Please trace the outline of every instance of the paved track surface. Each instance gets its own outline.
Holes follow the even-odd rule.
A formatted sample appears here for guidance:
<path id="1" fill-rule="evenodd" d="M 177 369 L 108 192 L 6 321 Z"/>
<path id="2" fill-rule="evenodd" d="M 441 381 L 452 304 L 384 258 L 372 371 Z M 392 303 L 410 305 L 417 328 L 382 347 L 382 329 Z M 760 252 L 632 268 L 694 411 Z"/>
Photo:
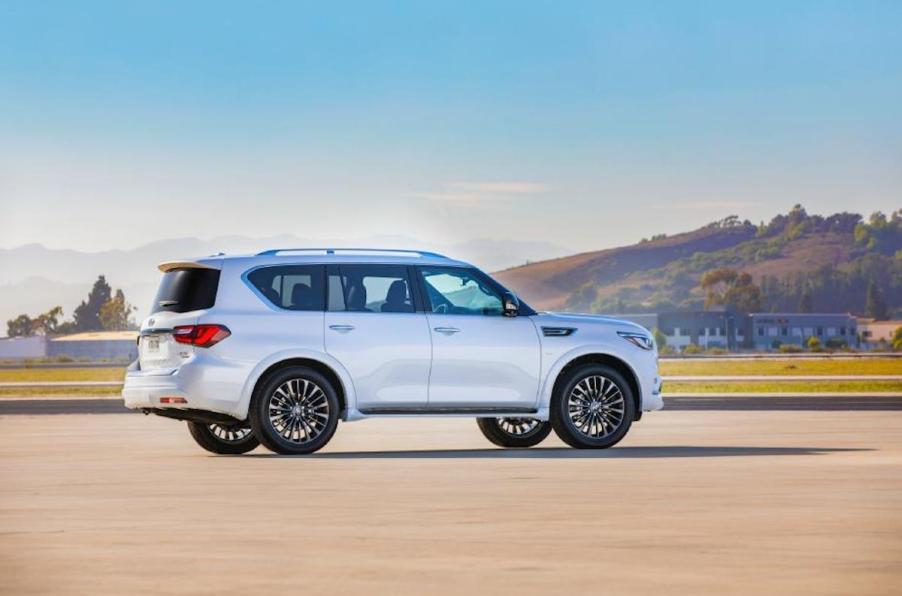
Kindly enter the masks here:
<path id="1" fill-rule="evenodd" d="M 804 396 L 782 395 L 743 395 L 723 396 L 713 395 L 665 396 L 666 410 L 902 410 L 902 395 L 808 395 Z M 0 402 L 0 415 L 77 414 L 112 414 L 133 413 L 122 405 L 121 400 L 113 398 L 26 398 L 18 399 L 2 398 Z"/>
<path id="2" fill-rule="evenodd" d="M 512 452 L 491 447 L 469 419 L 377 420 L 341 425 L 329 448 L 312 457 L 276 457 L 260 449 L 248 456 L 218 457 L 204 453 L 192 442 L 182 422 L 130 415 L 0 416 L 0 592 L 11 594 L 263 593 L 518 594 L 802 594 L 890 594 L 902 586 L 902 412 L 662 411 L 647 416 L 618 447 L 604 452 L 567 449 L 553 435 L 540 448 Z"/>

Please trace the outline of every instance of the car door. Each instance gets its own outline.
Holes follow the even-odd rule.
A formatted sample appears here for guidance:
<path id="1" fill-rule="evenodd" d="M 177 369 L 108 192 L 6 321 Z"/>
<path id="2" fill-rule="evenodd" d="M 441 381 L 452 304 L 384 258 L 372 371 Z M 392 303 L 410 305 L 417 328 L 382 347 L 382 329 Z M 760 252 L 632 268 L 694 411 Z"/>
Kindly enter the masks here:
<path id="1" fill-rule="evenodd" d="M 325 347 L 327 352 L 341 362 L 352 378 L 357 398 L 357 406 L 362 412 L 421 408 L 426 406 L 431 355 L 431 339 L 425 314 L 414 307 L 410 268 L 402 265 L 354 264 L 328 266 L 328 309 L 325 315 Z"/>
<path id="2" fill-rule="evenodd" d="M 429 408 L 534 408 L 537 402 L 540 372 L 540 341 L 534 323 L 526 316 L 509 317 L 503 315 L 501 289 L 484 274 L 473 268 L 432 266 L 418 267 L 419 280 L 433 344 L 432 365 L 429 386 Z"/>

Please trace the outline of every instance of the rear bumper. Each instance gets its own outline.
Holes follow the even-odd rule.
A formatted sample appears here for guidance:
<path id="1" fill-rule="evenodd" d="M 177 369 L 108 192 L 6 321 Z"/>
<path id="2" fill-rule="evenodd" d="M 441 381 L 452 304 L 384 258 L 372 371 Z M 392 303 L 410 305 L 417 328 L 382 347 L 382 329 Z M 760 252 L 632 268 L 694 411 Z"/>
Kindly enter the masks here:
<path id="1" fill-rule="evenodd" d="M 223 414 L 239 420 L 246 419 L 246 412 L 238 411 L 242 382 L 231 382 L 231 376 L 223 373 L 224 366 L 192 359 L 173 371 L 152 371 L 148 372 L 130 369 L 126 374 L 122 392 L 122 396 L 126 407 L 133 409 L 197 410 Z M 163 398 L 181 398 L 185 403 L 164 403 Z"/>
<path id="2" fill-rule="evenodd" d="M 180 382 L 180 378 L 173 373 L 165 375 L 153 374 L 143 374 L 139 372 L 127 372 L 122 392 L 122 394 L 126 407 L 134 409 L 145 408 L 156 408 L 161 406 L 161 397 L 179 397 L 188 400 L 187 391 Z"/>

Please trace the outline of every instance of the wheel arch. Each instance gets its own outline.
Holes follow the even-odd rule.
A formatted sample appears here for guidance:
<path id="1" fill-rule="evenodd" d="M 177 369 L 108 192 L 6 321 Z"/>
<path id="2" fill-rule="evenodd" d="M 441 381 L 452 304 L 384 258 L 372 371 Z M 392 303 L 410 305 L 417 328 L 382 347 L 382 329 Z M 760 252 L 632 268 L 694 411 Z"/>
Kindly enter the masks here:
<path id="1" fill-rule="evenodd" d="M 592 351 L 564 359 L 558 364 L 554 380 L 549 389 L 546 403 L 550 406 L 552 398 L 560 389 L 568 373 L 577 367 L 587 364 L 597 364 L 606 365 L 612 368 L 622 375 L 628 384 L 633 395 L 634 409 L 634 422 L 642 418 L 642 400 L 641 387 L 635 370 L 623 359 L 608 353 Z"/>
<path id="2" fill-rule="evenodd" d="M 309 354 L 283 354 L 268 359 L 258 365 L 248 381 L 244 391 L 243 408 L 246 415 L 251 401 L 268 376 L 277 371 L 292 366 L 304 366 L 315 370 L 327 378 L 335 389 L 339 401 L 342 418 L 356 405 L 356 397 L 350 376 L 338 362 L 332 362 L 328 359 Z"/>

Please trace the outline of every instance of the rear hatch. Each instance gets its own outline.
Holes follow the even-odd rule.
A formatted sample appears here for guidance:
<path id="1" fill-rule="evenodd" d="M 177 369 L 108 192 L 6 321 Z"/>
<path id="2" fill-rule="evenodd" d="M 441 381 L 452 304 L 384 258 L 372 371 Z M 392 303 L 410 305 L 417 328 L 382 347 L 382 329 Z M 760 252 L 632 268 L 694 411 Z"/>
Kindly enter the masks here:
<path id="1" fill-rule="evenodd" d="M 138 360 L 141 371 L 161 374 L 172 371 L 193 355 L 195 349 L 192 345 L 175 341 L 173 334 L 175 328 L 196 325 L 199 313 L 214 306 L 220 278 L 220 270 L 206 264 L 187 262 L 173 262 L 160 265 L 163 275 L 152 306 L 151 315 L 143 322 L 138 347 Z"/>

